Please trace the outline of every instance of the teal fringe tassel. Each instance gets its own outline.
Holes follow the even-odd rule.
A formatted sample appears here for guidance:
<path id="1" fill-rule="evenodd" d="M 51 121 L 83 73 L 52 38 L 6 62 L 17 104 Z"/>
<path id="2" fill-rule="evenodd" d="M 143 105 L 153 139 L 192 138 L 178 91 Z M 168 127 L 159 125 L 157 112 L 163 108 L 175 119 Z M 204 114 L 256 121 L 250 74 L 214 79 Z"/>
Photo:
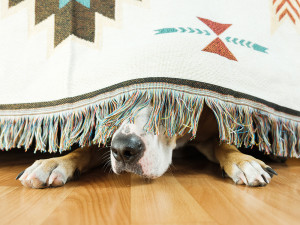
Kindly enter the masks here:
<path id="1" fill-rule="evenodd" d="M 161 89 L 157 90 L 139 90 L 128 92 L 111 99 L 79 109 L 48 115 L 13 117 L 0 117 L 0 149 L 8 150 L 12 148 L 19 148 L 23 147 L 27 150 L 32 144 L 35 139 L 35 150 L 45 152 L 61 152 L 69 149 L 73 144 L 77 143 L 81 146 L 95 144 L 106 146 L 112 136 L 125 119 L 132 121 L 141 109 L 142 109 L 150 104 L 154 107 L 148 121 L 145 126 L 145 130 L 158 134 L 160 125 L 164 125 L 166 134 L 170 137 L 190 133 L 195 137 L 198 123 L 205 102 L 214 113 L 218 123 L 220 140 L 241 147 L 241 146 L 250 147 L 257 145 L 261 151 L 278 156 L 300 158 L 300 123 L 276 116 L 257 109 L 226 102 L 215 98 L 208 97 L 167 89 Z M 273 140 L 271 144 L 270 135 Z"/>

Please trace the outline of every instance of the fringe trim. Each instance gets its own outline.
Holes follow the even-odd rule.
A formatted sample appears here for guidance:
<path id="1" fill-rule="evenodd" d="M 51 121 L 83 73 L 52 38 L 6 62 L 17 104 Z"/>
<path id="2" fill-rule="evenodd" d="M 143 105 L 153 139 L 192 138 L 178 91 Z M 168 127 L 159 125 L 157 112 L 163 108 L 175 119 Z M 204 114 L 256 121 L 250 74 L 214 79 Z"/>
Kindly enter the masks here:
<path id="1" fill-rule="evenodd" d="M 31 146 L 35 139 L 35 151 L 50 152 L 64 151 L 69 149 L 73 144 L 77 143 L 81 146 L 94 144 L 103 145 L 107 145 L 113 134 L 124 120 L 128 119 L 132 121 L 140 110 L 152 103 L 153 107 L 150 117 L 145 127 L 146 130 L 158 134 L 159 126 L 164 125 L 166 134 L 170 137 L 190 133 L 195 137 L 198 123 L 203 108 L 204 102 L 212 109 L 216 117 L 218 123 L 220 140 L 240 147 L 243 145 L 246 147 L 257 145 L 259 149 L 267 154 L 272 154 L 285 157 L 300 157 L 300 123 L 266 113 L 266 112 L 249 107 L 226 102 L 215 98 L 186 93 L 185 92 L 166 89 L 161 89 L 157 90 L 139 90 L 128 92 L 112 99 L 103 101 L 80 109 L 47 115 L 29 116 L 8 116 L 0 118 L 0 149 L 8 150 L 15 147 L 19 148 L 23 147 L 27 150 Z M 273 142 L 271 144 L 270 137 L 272 137 Z"/>

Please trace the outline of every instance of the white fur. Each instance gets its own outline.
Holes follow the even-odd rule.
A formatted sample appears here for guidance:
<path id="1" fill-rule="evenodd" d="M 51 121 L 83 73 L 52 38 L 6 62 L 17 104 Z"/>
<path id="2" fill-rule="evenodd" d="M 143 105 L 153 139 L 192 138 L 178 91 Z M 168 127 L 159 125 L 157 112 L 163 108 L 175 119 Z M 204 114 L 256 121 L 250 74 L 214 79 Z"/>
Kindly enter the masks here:
<path id="1" fill-rule="evenodd" d="M 148 133 L 143 129 L 148 120 L 152 108 L 149 106 L 139 112 L 134 122 L 124 121 L 120 128 L 115 133 L 112 140 L 113 141 L 115 136 L 121 133 L 127 135 L 134 134 L 141 138 L 145 146 L 145 152 L 138 162 L 139 166 L 141 166 L 143 174 L 142 175 L 149 178 L 155 178 L 161 176 L 167 170 L 171 163 L 173 150 L 177 147 L 186 144 L 189 139 L 189 136 L 181 138 L 176 142 L 177 137 L 169 138 L 164 133 L 164 127 L 161 126 L 158 135 L 148 132 Z M 232 167 L 233 172 L 231 177 L 236 184 L 244 184 L 252 186 L 265 185 L 270 182 L 271 178 L 269 174 L 265 171 L 262 168 L 256 161 L 246 161 L 239 164 L 233 164 Z M 206 143 L 200 143 L 195 145 L 196 148 L 207 157 L 210 161 L 219 163 L 214 154 L 214 147 L 213 142 L 208 142 Z M 116 172 L 117 162 L 111 153 L 111 162 L 113 171 Z M 128 172 L 135 172 L 130 169 L 130 166 L 124 166 L 124 170 Z M 266 179 L 266 182 L 262 177 L 263 175 Z"/>
<path id="2" fill-rule="evenodd" d="M 233 175 L 231 177 L 236 184 L 244 184 L 252 186 L 263 185 L 265 185 L 269 183 L 271 179 L 270 175 L 265 171 L 262 168 L 256 161 L 246 161 L 239 166 L 238 167 L 235 163 L 232 167 L 233 171 Z M 262 177 L 262 174 L 266 178 L 266 182 Z"/>
<path id="3" fill-rule="evenodd" d="M 38 160 L 32 165 L 25 170 L 23 174 L 19 179 L 24 186 L 34 188 L 41 188 L 45 186 L 52 186 L 52 187 L 64 185 L 67 181 L 67 179 L 72 177 L 72 174 L 67 174 L 67 170 L 65 169 L 64 164 L 54 160 L 50 161 L 52 159 L 47 159 L 49 160 Z"/>
<path id="4" fill-rule="evenodd" d="M 176 146 L 176 140 L 174 137 L 172 140 L 168 140 L 165 136 L 160 134 L 161 135 L 153 135 L 153 136 L 149 141 L 149 139 L 145 141 L 146 148 L 145 152 L 143 156 L 139 161 L 139 163 L 142 167 L 145 176 L 149 177 L 154 178 L 158 177 L 165 173 L 171 163 L 172 159 L 172 153 Z"/>
<path id="5" fill-rule="evenodd" d="M 120 133 L 127 135 L 134 134 L 141 138 L 145 146 L 145 150 L 144 154 L 138 163 L 142 168 L 143 172 L 143 176 L 151 178 L 155 178 L 161 176 L 168 168 L 171 163 L 172 159 L 172 152 L 176 146 L 176 136 L 171 139 L 167 137 L 164 133 L 164 128 L 160 126 L 159 135 L 154 135 L 153 133 L 147 132 L 143 129 L 148 120 L 151 111 L 151 107 L 149 106 L 140 111 L 136 118 L 135 117 L 134 123 L 130 123 L 129 120 L 124 121 L 123 123 L 113 136 L 112 141 L 113 141 L 115 136 L 116 136 Z M 115 158 L 111 155 L 111 162 L 113 171 L 116 172 L 116 162 Z"/>

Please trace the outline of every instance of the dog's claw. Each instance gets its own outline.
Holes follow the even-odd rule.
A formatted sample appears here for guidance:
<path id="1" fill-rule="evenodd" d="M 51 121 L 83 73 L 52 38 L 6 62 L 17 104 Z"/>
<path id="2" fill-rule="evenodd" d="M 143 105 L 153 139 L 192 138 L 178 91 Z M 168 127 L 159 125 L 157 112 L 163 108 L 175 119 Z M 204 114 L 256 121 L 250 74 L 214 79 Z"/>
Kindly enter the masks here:
<path id="1" fill-rule="evenodd" d="M 17 175 L 16 180 L 17 180 L 22 176 L 25 171 L 26 170 L 23 171 Z"/>
<path id="2" fill-rule="evenodd" d="M 265 168 L 266 172 L 267 172 L 271 175 L 278 175 L 276 171 L 274 171 L 271 167 L 267 167 Z"/>
<path id="3" fill-rule="evenodd" d="M 226 178 L 226 173 L 224 169 L 222 169 L 221 173 L 223 178 Z"/>
<path id="4" fill-rule="evenodd" d="M 267 185 L 269 182 L 263 174 L 262 177 L 266 183 Z"/>

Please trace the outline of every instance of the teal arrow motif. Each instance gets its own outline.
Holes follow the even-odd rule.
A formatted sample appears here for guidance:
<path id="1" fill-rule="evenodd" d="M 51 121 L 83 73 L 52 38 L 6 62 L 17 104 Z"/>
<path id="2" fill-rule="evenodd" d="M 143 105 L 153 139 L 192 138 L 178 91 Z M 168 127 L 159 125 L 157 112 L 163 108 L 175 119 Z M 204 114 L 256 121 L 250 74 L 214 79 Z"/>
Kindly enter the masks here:
<path id="1" fill-rule="evenodd" d="M 178 31 L 176 28 L 165 28 L 161 29 L 155 30 L 157 33 L 155 33 L 155 35 L 160 34 L 170 33 L 174 33 Z"/>
<path id="2" fill-rule="evenodd" d="M 244 46 L 244 44 L 245 40 L 241 40 L 239 43 L 243 46 Z"/>
<path id="3" fill-rule="evenodd" d="M 181 27 L 178 28 L 181 30 L 182 34 L 183 33 L 187 31 L 185 28 Z"/>
<path id="4" fill-rule="evenodd" d="M 255 43 L 251 46 L 252 42 L 251 41 L 247 41 L 247 43 L 245 44 L 246 41 L 243 39 L 239 41 L 239 39 L 237 38 L 233 38 L 231 41 L 231 37 L 227 36 L 225 39 L 226 41 L 230 43 L 231 42 L 235 44 L 240 44 L 242 46 L 247 46 L 249 48 L 253 47 L 252 48 L 253 50 L 261 52 L 268 54 L 267 50 L 269 49 L 265 47 L 257 44 Z"/>
<path id="5" fill-rule="evenodd" d="M 253 42 L 249 41 L 246 43 L 246 45 L 249 49 L 251 46 L 249 45 Z"/>
<path id="6" fill-rule="evenodd" d="M 90 8 L 90 0 L 76 0 L 77 2 L 88 8 Z M 62 8 L 68 4 L 71 0 L 59 0 L 59 8 Z"/>
<path id="7" fill-rule="evenodd" d="M 238 38 L 235 38 L 231 41 L 235 44 L 237 44 Z"/>
<path id="8" fill-rule="evenodd" d="M 210 33 L 206 30 L 204 30 L 206 34 L 204 35 L 210 35 Z"/>
<path id="9" fill-rule="evenodd" d="M 202 34 L 204 32 L 199 29 L 196 29 L 197 32 L 198 30 L 198 34 Z"/>
<path id="10" fill-rule="evenodd" d="M 205 35 L 212 35 L 206 30 L 203 31 L 197 28 L 193 28 L 189 27 L 185 28 L 183 27 L 179 27 L 177 28 L 164 28 L 156 30 L 153 31 L 158 32 L 154 34 L 159 34 L 172 33 L 178 32 L 182 33 L 186 33 L 189 32 L 187 33 L 203 34 L 205 31 Z"/>
<path id="11" fill-rule="evenodd" d="M 187 28 L 191 31 L 188 33 L 194 33 L 195 31 L 195 30 L 189 27 Z"/>
<path id="12" fill-rule="evenodd" d="M 262 46 L 255 43 L 252 45 L 252 48 L 257 51 L 264 52 L 262 53 L 267 53 L 266 50 L 267 52 L 268 48 Z"/>

